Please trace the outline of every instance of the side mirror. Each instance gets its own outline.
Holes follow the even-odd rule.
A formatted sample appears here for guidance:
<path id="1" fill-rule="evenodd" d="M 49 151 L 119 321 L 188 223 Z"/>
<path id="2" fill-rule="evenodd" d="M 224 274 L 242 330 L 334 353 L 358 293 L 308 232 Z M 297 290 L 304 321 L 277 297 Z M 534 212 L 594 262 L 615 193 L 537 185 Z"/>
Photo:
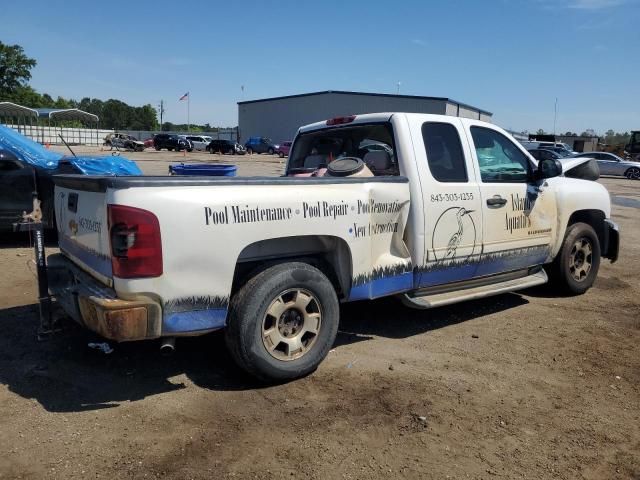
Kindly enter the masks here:
<path id="1" fill-rule="evenodd" d="M 558 176 L 562 174 L 562 165 L 560 161 L 555 159 L 546 159 L 538 161 L 537 178 L 542 179 L 550 178 Z"/>

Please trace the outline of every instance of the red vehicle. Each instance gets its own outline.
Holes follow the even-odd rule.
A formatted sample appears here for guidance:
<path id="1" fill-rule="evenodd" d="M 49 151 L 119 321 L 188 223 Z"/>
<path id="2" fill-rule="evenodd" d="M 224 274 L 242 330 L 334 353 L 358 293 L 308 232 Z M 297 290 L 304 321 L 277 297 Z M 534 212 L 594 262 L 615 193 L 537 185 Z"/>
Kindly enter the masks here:
<path id="1" fill-rule="evenodd" d="M 288 158 L 292 142 L 293 141 L 285 141 L 280 144 L 276 150 L 276 152 L 279 156 L 281 158 L 285 157 L 286 155 Z"/>
<path id="2" fill-rule="evenodd" d="M 144 141 L 144 148 L 152 148 L 154 145 L 153 141 L 153 137 L 149 138 Z"/>

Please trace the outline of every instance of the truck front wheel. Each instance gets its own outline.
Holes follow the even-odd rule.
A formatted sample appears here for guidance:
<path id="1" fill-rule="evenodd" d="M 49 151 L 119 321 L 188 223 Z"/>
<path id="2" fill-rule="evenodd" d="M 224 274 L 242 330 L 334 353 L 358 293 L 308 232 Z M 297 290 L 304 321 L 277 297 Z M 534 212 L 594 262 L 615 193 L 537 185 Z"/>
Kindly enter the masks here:
<path id="1" fill-rule="evenodd" d="M 599 241 L 595 231 L 591 226 L 585 223 L 576 223 L 569 226 L 560 251 L 550 268 L 552 282 L 570 294 L 583 294 L 593 285 L 599 269 L 601 255 Z"/>
<path id="2" fill-rule="evenodd" d="M 313 372 L 327 355 L 336 337 L 339 319 L 339 304 L 333 285 L 321 271 L 305 263 L 291 262 L 270 267 L 250 279 L 232 298 L 225 336 L 227 346 L 235 362 L 248 373 L 265 382 L 282 382 L 298 378 Z"/>

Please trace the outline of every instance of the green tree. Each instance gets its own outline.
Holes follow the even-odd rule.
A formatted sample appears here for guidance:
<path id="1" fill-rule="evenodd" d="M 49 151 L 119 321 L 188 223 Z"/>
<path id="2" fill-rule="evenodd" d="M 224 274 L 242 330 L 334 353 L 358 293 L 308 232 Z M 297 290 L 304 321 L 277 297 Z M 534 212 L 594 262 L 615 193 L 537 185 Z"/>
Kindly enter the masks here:
<path id="1" fill-rule="evenodd" d="M 131 129 L 136 130 L 155 130 L 157 127 L 157 123 L 156 110 L 149 104 L 139 107 L 132 107 L 132 120 L 130 126 Z"/>
<path id="2" fill-rule="evenodd" d="M 541 128 L 537 130 L 536 135 L 545 135 L 545 131 Z"/>
<path id="3" fill-rule="evenodd" d="M 35 107 L 46 108 L 54 108 L 55 104 L 55 102 L 51 96 L 46 93 L 41 95 L 40 103 L 36 105 L 32 105 Z"/>
<path id="4" fill-rule="evenodd" d="M 595 131 L 596 130 L 590 129 L 586 129 L 586 130 L 582 132 L 580 136 L 594 137 L 598 136 Z"/>
<path id="5" fill-rule="evenodd" d="M 0 98 L 14 94 L 19 88 L 27 86 L 28 81 L 31 79 L 31 69 L 36 66 L 36 60 L 26 56 L 22 47 L 18 45 L 6 45 L 0 41 Z"/>
<path id="6" fill-rule="evenodd" d="M 103 106 L 101 119 L 101 124 L 104 128 L 123 129 L 127 128 L 130 124 L 130 107 L 125 103 L 119 100 L 113 99 L 108 99 Z"/>
<path id="7" fill-rule="evenodd" d="M 42 100 L 42 96 L 31 87 L 29 86 L 21 86 L 15 90 L 12 94 L 2 99 L 8 101 L 22 105 L 35 107 L 39 106 Z"/>

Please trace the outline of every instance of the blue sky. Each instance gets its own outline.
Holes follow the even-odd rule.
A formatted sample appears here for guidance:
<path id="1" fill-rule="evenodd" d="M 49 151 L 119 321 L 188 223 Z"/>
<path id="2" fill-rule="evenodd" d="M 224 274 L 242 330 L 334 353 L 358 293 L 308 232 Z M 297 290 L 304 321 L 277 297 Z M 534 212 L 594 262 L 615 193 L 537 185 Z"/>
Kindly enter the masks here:
<path id="1" fill-rule="evenodd" d="M 191 95 L 191 121 L 228 127 L 237 123 L 237 101 L 331 89 L 395 93 L 399 81 L 402 94 L 448 97 L 494 112 L 494 121 L 505 128 L 552 131 L 554 102 L 558 98 L 557 131 L 593 129 L 601 133 L 609 128 L 620 131 L 640 128 L 640 0 L 509 0 L 387 1 L 369 0 L 189 2 L 108 2 L 72 1 L 58 2 L 33 0 L 29 2 L 4 2 L 0 41 L 19 44 L 38 61 L 31 83 L 38 91 L 73 98 L 119 98 L 133 105 L 166 103 L 165 120 L 186 123 L 186 105 L 177 99 L 188 90 Z"/>

